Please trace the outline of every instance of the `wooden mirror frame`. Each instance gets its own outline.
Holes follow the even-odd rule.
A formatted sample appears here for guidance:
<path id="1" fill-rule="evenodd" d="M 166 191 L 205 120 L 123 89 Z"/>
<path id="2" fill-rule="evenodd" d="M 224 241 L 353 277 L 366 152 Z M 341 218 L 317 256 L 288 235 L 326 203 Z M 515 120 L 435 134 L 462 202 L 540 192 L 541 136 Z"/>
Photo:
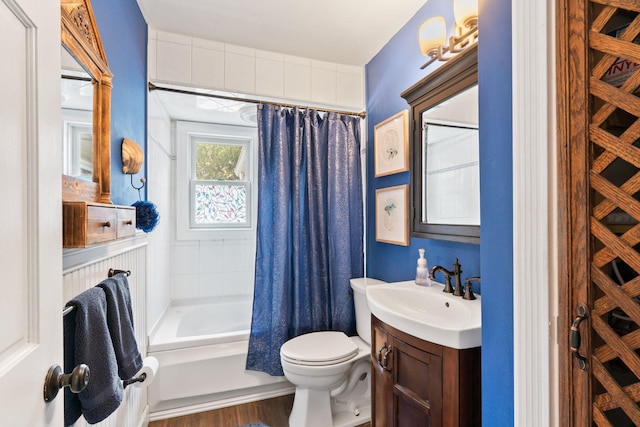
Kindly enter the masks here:
<path id="1" fill-rule="evenodd" d="M 91 182 L 66 175 L 62 175 L 62 201 L 85 201 L 111 204 L 110 195 L 111 148 L 110 133 L 111 94 L 113 73 L 109 69 L 91 5 L 90 0 L 61 0 L 61 40 L 63 45 L 69 52 L 84 68 L 91 77 L 94 90 L 93 99 L 93 177 Z"/>
<path id="2" fill-rule="evenodd" d="M 411 227 L 411 234 L 415 237 L 477 244 L 480 243 L 480 226 L 472 225 L 432 224 L 422 222 L 422 175 L 423 171 L 422 158 L 422 114 L 430 108 L 477 84 L 478 80 L 477 43 L 459 54 L 402 93 L 401 96 L 407 100 L 411 107 L 410 119 L 411 139 L 410 143 L 411 167 L 411 210 L 412 214 Z"/>

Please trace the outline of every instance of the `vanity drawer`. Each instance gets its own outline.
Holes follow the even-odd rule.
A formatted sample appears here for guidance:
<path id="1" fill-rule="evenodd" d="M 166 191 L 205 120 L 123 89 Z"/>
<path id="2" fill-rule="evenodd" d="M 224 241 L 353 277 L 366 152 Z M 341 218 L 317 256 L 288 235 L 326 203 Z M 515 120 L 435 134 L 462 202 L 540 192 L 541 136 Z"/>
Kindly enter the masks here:
<path id="1" fill-rule="evenodd" d="M 116 210 L 117 216 L 116 237 L 121 238 L 135 235 L 136 227 L 136 212 L 135 208 L 118 207 Z"/>
<path id="2" fill-rule="evenodd" d="M 87 233 L 86 244 L 89 245 L 108 241 L 116 238 L 116 228 L 117 220 L 116 209 L 111 207 L 95 206 L 87 206 Z"/>
<path id="3" fill-rule="evenodd" d="M 133 236 L 136 228 L 135 213 L 135 208 L 130 206 L 123 206 L 91 202 L 73 201 L 64 201 L 63 206 L 63 248 L 81 248 L 115 240 L 119 238 Z"/>

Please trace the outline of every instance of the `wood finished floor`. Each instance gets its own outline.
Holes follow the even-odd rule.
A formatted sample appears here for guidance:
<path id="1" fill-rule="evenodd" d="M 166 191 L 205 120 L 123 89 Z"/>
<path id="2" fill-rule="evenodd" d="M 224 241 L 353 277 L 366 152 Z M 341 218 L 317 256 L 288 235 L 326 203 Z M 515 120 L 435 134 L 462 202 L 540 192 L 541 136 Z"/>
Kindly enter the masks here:
<path id="1" fill-rule="evenodd" d="M 272 427 L 288 427 L 288 419 L 293 403 L 293 394 L 284 396 L 210 411 L 163 420 L 155 421 L 150 423 L 148 427 L 236 427 L 252 423 L 262 422 Z M 358 427 L 370 427 L 371 423 L 365 423 Z"/>

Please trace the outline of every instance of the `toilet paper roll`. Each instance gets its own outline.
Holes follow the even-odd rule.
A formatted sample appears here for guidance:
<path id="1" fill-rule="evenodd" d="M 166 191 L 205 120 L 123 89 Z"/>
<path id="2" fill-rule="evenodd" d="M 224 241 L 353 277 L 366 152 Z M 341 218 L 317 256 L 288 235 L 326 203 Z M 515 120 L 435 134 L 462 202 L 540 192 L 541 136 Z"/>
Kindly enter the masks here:
<path id="1" fill-rule="evenodd" d="M 143 359 L 143 367 L 136 373 L 135 378 L 136 378 L 143 374 L 147 374 L 146 375 L 145 381 L 133 383 L 132 386 L 139 387 L 146 387 L 152 383 L 154 379 L 159 367 L 159 362 L 154 356 L 150 356 Z"/>

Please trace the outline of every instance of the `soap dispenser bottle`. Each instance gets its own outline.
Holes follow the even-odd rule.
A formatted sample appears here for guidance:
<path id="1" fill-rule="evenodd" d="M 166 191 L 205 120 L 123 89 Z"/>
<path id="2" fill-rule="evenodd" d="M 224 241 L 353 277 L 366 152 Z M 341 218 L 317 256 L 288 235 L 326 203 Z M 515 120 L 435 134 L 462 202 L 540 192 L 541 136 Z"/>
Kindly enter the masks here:
<path id="1" fill-rule="evenodd" d="M 420 286 L 431 286 L 431 281 L 428 275 L 429 274 L 427 265 L 427 261 L 424 257 L 425 250 L 422 248 L 418 250 L 419 252 L 419 258 L 417 262 L 416 276 L 415 283 Z"/>

